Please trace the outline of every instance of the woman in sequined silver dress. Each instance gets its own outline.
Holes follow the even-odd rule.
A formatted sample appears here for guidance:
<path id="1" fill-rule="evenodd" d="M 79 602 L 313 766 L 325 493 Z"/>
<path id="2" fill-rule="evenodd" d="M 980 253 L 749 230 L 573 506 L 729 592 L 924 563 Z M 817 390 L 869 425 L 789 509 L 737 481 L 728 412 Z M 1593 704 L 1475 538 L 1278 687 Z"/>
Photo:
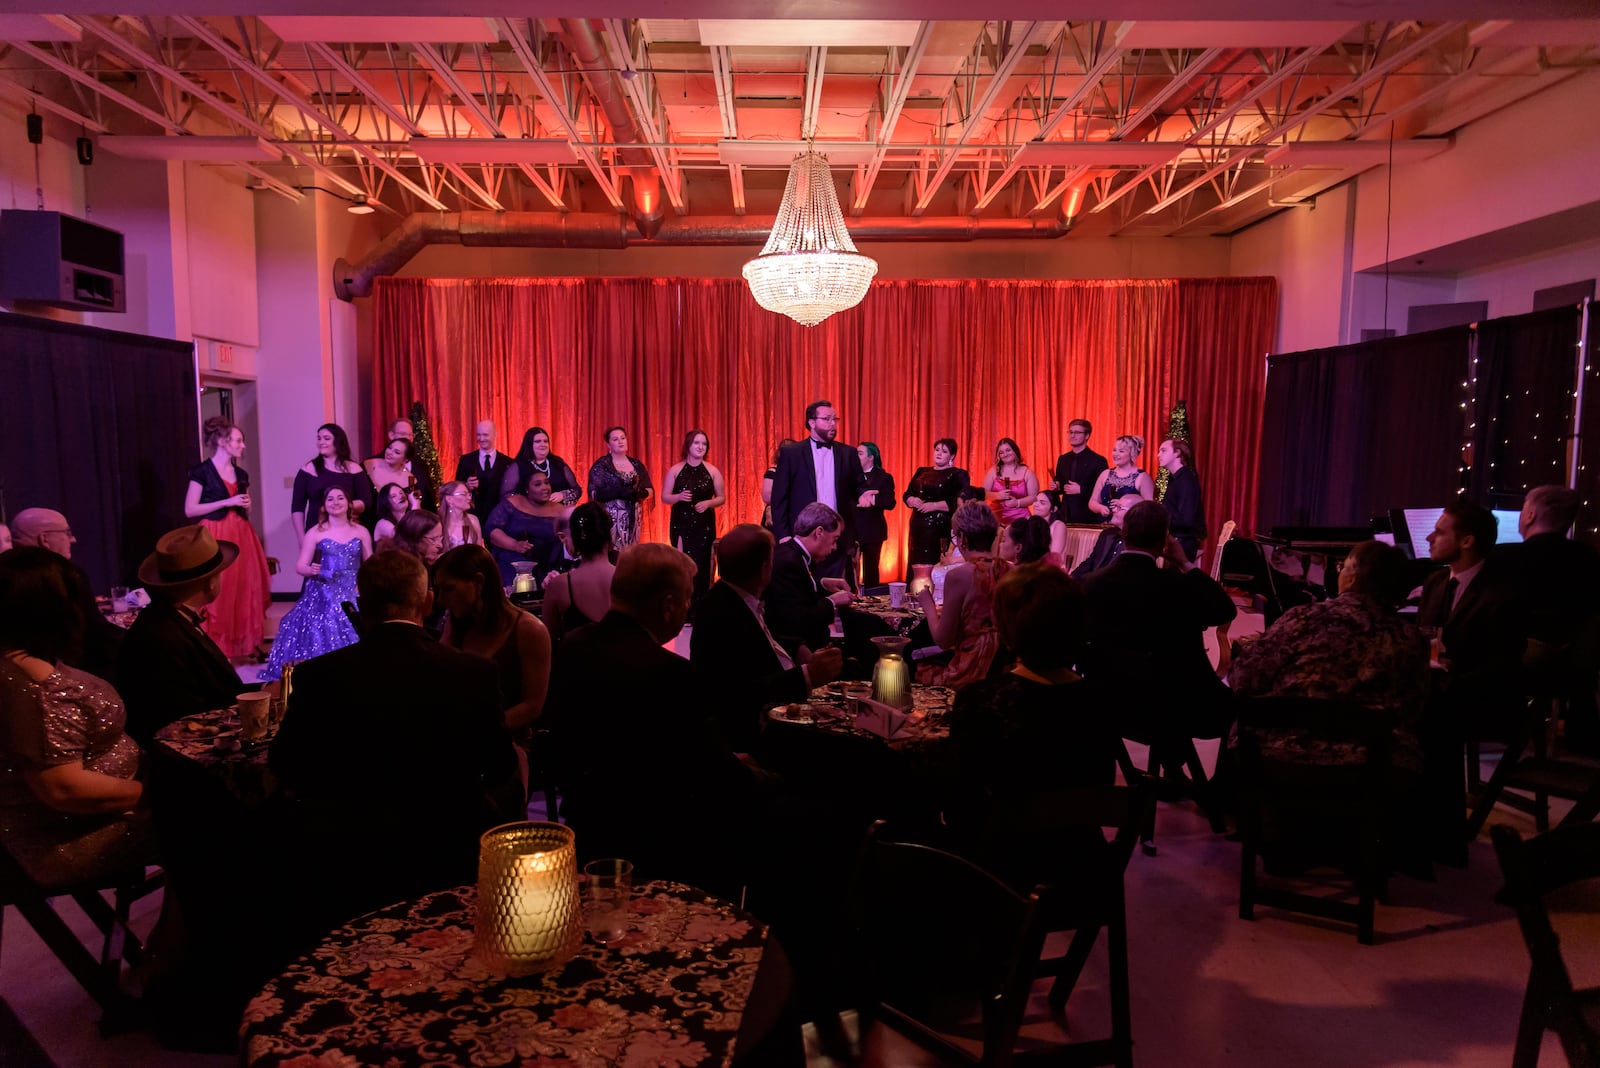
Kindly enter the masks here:
<path id="1" fill-rule="evenodd" d="M 142 784 L 134 778 L 140 764 L 140 748 L 124 733 L 125 713 L 120 697 L 109 683 L 60 662 L 84 627 L 69 596 L 64 561 L 46 549 L 25 546 L 0 556 L 0 840 L 34 880 L 51 888 L 140 867 L 153 860 L 153 839 L 146 809 L 141 808 Z"/>

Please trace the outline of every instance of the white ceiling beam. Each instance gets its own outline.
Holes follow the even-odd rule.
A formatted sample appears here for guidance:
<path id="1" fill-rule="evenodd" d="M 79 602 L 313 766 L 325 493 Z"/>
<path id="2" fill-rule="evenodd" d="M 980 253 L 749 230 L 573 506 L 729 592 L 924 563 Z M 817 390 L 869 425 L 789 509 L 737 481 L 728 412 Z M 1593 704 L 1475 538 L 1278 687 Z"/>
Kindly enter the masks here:
<path id="1" fill-rule="evenodd" d="M 809 52 L 801 124 L 801 139 L 808 141 L 816 137 L 817 118 L 826 64 L 827 47 L 813 47 Z"/>
<path id="2" fill-rule="evenodd" d="M 624 210 L 624 203 L 615 183 L 601 162 L 594 148 L 583 140 L 554 85 L 523 33 L 510 18 L 501 17 L 494 20 L 502 36 L 511 46 L 525 70 L 533 79 L 583 162 L 603 193 L 615 209 Z"/>
<path id="3" fill-rule="evenodd" d="M 259 83 L 302 114 L 349 144 L 354 153 L 387 175 L 430 207 L 440 211 L 447 210 L 446 205 L 429 191 L 404 174 L 388 160 L 362 142 L 335 120 L 325 115 L 308 100 L 252 61 L 220 34 L 196 18 L 187 16 L 174 16 L 176 22 L 202 40 L 237 69 Z M 369 191 L 348 181 L 318 164 L 319 173 L 325 172 L 343 188 L 352 193 L 366 195 Z"/>
<path id="4" fill-rule="evenodd" d="M 968 141 L 986 119 L 986 113 L 1019 65 L 1040 23 L 1031 21 L 1018 24 L 1021 32 L 999 64 L 980 95 L 956 139 L 952 144 L 936 146 L 942 151 L 941 163 L 930 179 L 910 214 L 920 217 L 926 210 L 945 178 L 950 172 Z"/>
<path id="5" fill-rule="evenodd" d="M 667 133 L 658 120 L 651 101 L 655 94 L 654 74 L 647 69 L 640 69 L 628 48 L 626 28 L 622 19 L 604 19 L 604 33 L 623 64 L 622 87 L 632 103 L 632 110 L 638 124 L 644 128 L 645 138 L 662 178 L 669 202 L 679 215 L 687 215 L 687 205 L 684 197 L 682 173 L 677 161 L 675 149 L 664 147 L 668 142 Z"/>
<path id="6" fill-rule="evenodd" d="M 898 72 L 885 96 L 886 100 L 877 138 L 877 150 L 865 169 L 857 172 L 855 196 L 851 215 L 859 217 L 863 211 L 882 166 L 911 87 L 932 35 L 933 25 L 932 21 L 923 21 L 919 25 Z"/>

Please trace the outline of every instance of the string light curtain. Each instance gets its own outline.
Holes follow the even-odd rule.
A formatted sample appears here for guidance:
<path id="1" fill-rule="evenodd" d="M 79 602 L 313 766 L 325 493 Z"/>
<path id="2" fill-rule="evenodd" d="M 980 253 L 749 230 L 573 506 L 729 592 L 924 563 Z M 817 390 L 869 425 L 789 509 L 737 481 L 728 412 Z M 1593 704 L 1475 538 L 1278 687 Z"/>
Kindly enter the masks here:
<path id="1" fill-rule="evenodd" d="M 1484 321 L 1476 326 L 1477 337 L 1474 394 L 1471 403 L 1469 467 L 1464 486 L 1470 497 L 1488 507 L 1519 508 L 1525 491 L 1541 484 L 1567 484 L 1567 446 L 1571 435 L 1581 314 L 1577 307 L 1567 307 Z"/>
<path id="2" fill-rule="evenodd" d="M 778 439 L 804 437 L 804 405 L 818 397 L 832 400 L 841 414 L 840 440 L 876 442 L 901 494 L 916 467 L 930 464 L 933 440 L 948 435 L 959 441 L 958 463 L 980 477 L 1001 435 L 1016 438 L 1029 465 L 1047 482 L 1071 418 L 1086 417 L 1096 426 L 1091 445 L 1106 454 L 1118 433 L 1140 433 L 1152 442 L 1141 463 L 1153 470 L 1155 445 L 1178 398 L 1188 401 L 1197 459 L 1212 525 L 1253 515 L 1266 353 L 1276 322 L 1277 288 L 1274 279 L 1087 281 L 876 281 L 862 304 L 809 330 L 761 310 L 738 279 L 582 278 L 383 279 L 375 286 L 372 426 L 421 399 L 434 419 L 442 456 L 467 450 L 474 421 L 492 418 L 508 452 L 530 424 L 549 428 L 555 449 L 582 475 L 603 450 L 602 430 L 617 423 L 628 428 L 631 452 L 648 466 L 660 488 L 690 428 L 708 431 L 712 462 L 726 477 L 729 500 L 718 516 L 719 530 L 761 518 L 760 481 Z M 904 558 L 907 509 L 893 510 L 883 564 L 886 578 L 900 574 Z M 658 505 L 645 509 L 644 537 L 665 542 L 669 508 Z"/>

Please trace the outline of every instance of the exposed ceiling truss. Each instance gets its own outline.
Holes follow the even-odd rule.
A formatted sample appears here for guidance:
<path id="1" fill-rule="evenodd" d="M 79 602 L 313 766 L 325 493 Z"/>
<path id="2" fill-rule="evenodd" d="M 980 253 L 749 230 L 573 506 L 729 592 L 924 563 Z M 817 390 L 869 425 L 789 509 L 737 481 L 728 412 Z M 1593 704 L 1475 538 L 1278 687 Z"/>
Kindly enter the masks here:
<path id="1" fill-rule="evenodd" d="M 1135 235 L 1228 233 L 1384 161 L 1382 152 L 1299 152 L 1299 146 L 1370 143 L 1410 148 L 1421 138 L 1443 138 L 1495 109 L 1600 66 L 1600 21 L 1221 23 L 1110 21 L 704 22 L 693 19 L 598 19 L 36 15 L 0 20 L 0 106 L 35 108 L 93 135 L 259 138 L 276 158 L 222 157 L 262 188 L 296 198 L 312 183 L 391 211 L 623 211 L 659 227 L 660 213 L 717 216 L 771 213 L 782 191 L 787 161 L 762 144 L 811 142 L 829 152 L 853 220 L 1060 215 L 1088 232 Z"/>

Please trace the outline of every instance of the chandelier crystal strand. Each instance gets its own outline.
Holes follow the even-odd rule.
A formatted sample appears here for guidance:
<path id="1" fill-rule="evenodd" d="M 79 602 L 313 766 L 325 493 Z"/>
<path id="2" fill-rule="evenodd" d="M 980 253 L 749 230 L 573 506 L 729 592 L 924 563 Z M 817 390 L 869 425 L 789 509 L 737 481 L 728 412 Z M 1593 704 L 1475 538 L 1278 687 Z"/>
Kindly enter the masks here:
<path id="1" fill-rule="evenodd" d="M 793 160 L 778 215 L 761 255 L 745 264 L 742 272 L 757 302 L 767 310 L 783 314 L 808 327 L 862 301 L 877 270 L 876 261 L 858 253 L 845 224 L 825 155 L 809 150 Z"/>

